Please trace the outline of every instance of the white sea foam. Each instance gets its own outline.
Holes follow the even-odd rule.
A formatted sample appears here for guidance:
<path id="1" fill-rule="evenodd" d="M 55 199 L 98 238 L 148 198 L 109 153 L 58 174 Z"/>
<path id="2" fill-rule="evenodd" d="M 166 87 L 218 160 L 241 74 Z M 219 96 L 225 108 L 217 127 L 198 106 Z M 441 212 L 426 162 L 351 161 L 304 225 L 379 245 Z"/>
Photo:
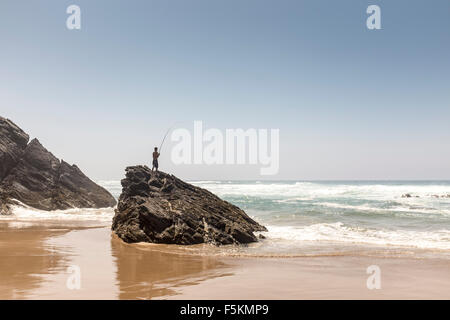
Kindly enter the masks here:
<path id="1" fill-rule="evenodd" d="M 209 180 L 205 180 L 203 181 L 189 181 L 189 183 L 196 184 L 220 184 L 224 182 L 219 181 Z"/>
<path id="2" fill-rule="evenodd" d="M 431 207 L 427 208 L 421 207 L 415 208 L 410 205 L 408 206 L 392 206 L 388 208 L 382 208 L 371 206 L 366 204 L 362 205 L 353 205 L 336 203 L 328 202 L 320 202 L 319 205 L 330 208 L 353 210 L 360 212 L 366 212 L 364 211 L 374 212 L 381 212 L 385 213 L 392 212 L 399 212 L 407 214 L 417 214 L 442 215 L 446 215 L 450 216 L 450 209 L 444 209 L 440 207 L 433 208 Z"/>
<path id="3" fill-rule="evenodd" d="M 117 187 L 121 187 L 121 181 L 119 180 L 100 180 L 96 183 L 106 188 L 107 187 L 111 187 L 115 188 Z"/>
<path id="4" fill-rule="evenodd" d="M 264 183 L 260 184 L 250 183 L 216 184 L 202 183 L 197 184 L 222 197 L 239 198 L 245 199 L 254 198 L 270 200 L 275 203 L 284 204 L 300 205 L 304 202 L 331 208 L 378 212 L 394 211 L 414 214 L 415 213 L 450 215 L 450 191 L 450 184 L 420 184 L 409 183 L 399 184 L 347 183 L 343 182 L 329 183 L 314 182 L 278 183 Z M 401 197 L 405 194 L 410 194 L 411 197 Z"/>
<path id="5" fill-rule="evenodd" d="M 343 182 L 341 183 L 337 182 L 333 184 L 314 182 L 278 183 L 231 183 L 223 184 L 215 182 L 214 183 L 199 181 L 194 183 L 219 195 L 226 196 L 237 195 L 261 197 L 268 196 L 274 197 L 278 196 L 287 197 L 307 197 L 315 199 L 323 197 L 346 197 L 370 199 L 400 199 L 402 195 L 407 193 L 422 198 L 429 198 L 435 195 L 444 196 L 450 194 L 450 185 L 430 184 L 423 185 L 415 184 L 401 184 L 397 185 L 387 184 L 352 184 Z M 417 198 L 405 198 L 410 201 Z"/>
<path id="6" fill-rule="evenodd" d="M 289 241 L 291 246 L 306 241 L 313 241 L 317 243 L 325 242 L 342 243 L 367 244 L 373 245 L 411 247 L 426 249 L 431 249 L 450 250 L 450 230 L 440 230 L 431 232 L 425 231 L 393 230 L 380 230 L 346 226 L 340 222 L 335 223 L 323 223 L 300 227 L 284 226 L 268 226 L 267 238 L 273 240 Z"/>
<path id="7" fill-rule="evenodd" d="M 92 209 L 79 209 L 77 208 L 65 210 L 45 211 L 31 208 L 24 205 L 22 206 L 14 206 L 12 209 L 12 214 L 4 216 L 0 215 L 0 221 L 30 222 L 43 221 L 49 220 L 56 221 L 87 221 L 110 222 L 114 214 L 114 208 Z M 22 225 L 26 226 L 26 222 Z"/>

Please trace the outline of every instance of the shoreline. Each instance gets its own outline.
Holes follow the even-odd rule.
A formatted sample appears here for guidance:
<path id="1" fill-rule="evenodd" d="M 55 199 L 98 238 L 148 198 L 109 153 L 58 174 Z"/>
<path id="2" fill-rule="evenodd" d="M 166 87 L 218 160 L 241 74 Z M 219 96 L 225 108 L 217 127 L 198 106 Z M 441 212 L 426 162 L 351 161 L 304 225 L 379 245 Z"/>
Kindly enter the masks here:
<path id="1" fill-rule="evenodd" d="M 450 299 L 450 260 L 436 257 L 419 259 L 399 257 L 334 256 L 298 257 L 285 258 L 277 257 L 232 257 L 220 255 L 198 255 L 171 249 L 164 245 L 151 245 L 127 244 L 118 239 L 108 227 L 86 228 L 50 228 L 39 226 L 28 228 L 8 228 L 0 223 L 0 299 L 173 299 L 262 299 Z M 366 284 L 369 275 L 366 271 L 369 265 L 378 265 L 381 270 L 381 290 L 368 290 Z M 81 271 L 81 290 L 69 290 L 66 285 L 69 275 L 67 268 L 74 265 L 79 266 Z"/>

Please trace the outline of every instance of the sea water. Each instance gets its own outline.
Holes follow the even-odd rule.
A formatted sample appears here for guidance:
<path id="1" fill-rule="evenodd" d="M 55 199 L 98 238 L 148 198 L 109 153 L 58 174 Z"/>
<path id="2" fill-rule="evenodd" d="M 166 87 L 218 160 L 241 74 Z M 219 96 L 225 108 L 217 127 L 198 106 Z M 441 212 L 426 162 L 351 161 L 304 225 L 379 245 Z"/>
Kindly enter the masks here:
<path id="1" fill-rule="evenodd" d="M 226 247 L 213 250 L 219 254 L 225 254 L 275 256 L 300 256 L 356 254 L 408 255 L 417 256 L 431 254 L 450 256 L 450 181 L 191 181 L 191 183 L 208 190 L 243 209 L 251 217 L 268 228 L 268 232 L 261 233 L 267 238 L 258 243 L 247 246 Z M 11 222 L 11 226 L 20 227 L 30 221 L 45 223 L 44 221 L 89 222 L 93 225 L 109 225 L 114 214 L 114 209 L 94 209 L 84 210 L 78 209 L 49 212 L 38 212 L 25 208 L 15 208 L 13 216 L 0 218 Z M 121 191 L 120 181 L 99 181 L 101 185 L 108 189 L 117 199 Z M 194 247 L 185 250 L 197 251 L 198 247 Z"/>

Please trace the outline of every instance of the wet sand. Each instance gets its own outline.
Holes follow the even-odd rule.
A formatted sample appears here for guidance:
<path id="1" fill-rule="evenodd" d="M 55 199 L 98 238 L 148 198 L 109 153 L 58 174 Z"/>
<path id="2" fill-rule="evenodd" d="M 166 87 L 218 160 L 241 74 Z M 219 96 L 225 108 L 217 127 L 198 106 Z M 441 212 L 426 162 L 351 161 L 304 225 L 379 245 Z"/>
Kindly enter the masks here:
<path id="1" fill-rule="evenodd" d="M 366 256 L 329 256 L 286 258 L 248 258 L 211 255 L 195 255 L 169 246 L 125 244 L 114 236 L 108 227 L 94 228 L 75 228 L 71 226 L 29 226 L 17 228 L 0 222 L 0 299 L 450 299 L 450 260 L 438 257 L 425 259 L 372 257 Z M 381 289 L 369 290 L 366 285 L 368 275 L 365 270 L 371 265 L 378 265 L 381 270 Z M 69 277 L 68 267 L 76 265 L 80 268 L 81 289 L 70 290 L 66 284 Z"/>
<path id="2" fill-rule="evenodd" d="M 422 261 L 403 259 L 374 259 L 363 257 L 323 257 L 319 258 L 265 259 L 264 261 L 248 259 L 240 259 L 234 262 L 234 273 L 230 279 L 220 278 L 209 280 L 192 287 L 184 287 L 174 299 L 201 299 L 207 296 L 211 299 L 377 299 L 450 299 L 450 265 L 448 261 Z M 381 270 L 381 289 L 368 290 L 366 283 L 368 276 L 366 272 L 367 267 L 374 264 L 379 266 Z"/>

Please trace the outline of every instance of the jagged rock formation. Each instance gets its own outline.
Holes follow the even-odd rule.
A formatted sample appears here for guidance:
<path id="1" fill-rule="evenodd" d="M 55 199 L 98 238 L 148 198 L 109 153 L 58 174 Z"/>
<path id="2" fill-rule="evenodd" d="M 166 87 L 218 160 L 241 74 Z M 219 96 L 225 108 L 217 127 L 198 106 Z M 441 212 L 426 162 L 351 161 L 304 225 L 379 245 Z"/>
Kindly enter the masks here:
<path id="1" fill-rule="evenodd" d="M 268 231 L 264 227 L 253 220 L 241 209 L 221 199 L 210 192 L 182 181 L 174 176 L 161 172 L 152 172 L 147 166 L 135 166 L 126 168 L 126 178 L 121 181 L 123 189 L 113 222 L 112 229 L 123 241 L 131 243 L 136 242 L 143 242 L 177 244 L 197 244 L 202 243 L 227 244 L 248 243 L 257 241 L 257 237 L 253 233 L 257 231 Z"/>
<path id="2" fill-rule="evenodd" d="M 0 117 L 0 213 L 7 214 L 9 210 L 9 205 L 13 200 L 17 200 L 31 207 L 43 210 L 51 210 L 75 208 L 98 208 L 115 206 L 116 201 L 109 192 L 96 184 L 86 177 L 76 165 L 71 165 L 56 158 L 53 154 L 46 150 L 38 140 L 34 139 L 29 143 L 29 136 L 10 120 Z"/>

